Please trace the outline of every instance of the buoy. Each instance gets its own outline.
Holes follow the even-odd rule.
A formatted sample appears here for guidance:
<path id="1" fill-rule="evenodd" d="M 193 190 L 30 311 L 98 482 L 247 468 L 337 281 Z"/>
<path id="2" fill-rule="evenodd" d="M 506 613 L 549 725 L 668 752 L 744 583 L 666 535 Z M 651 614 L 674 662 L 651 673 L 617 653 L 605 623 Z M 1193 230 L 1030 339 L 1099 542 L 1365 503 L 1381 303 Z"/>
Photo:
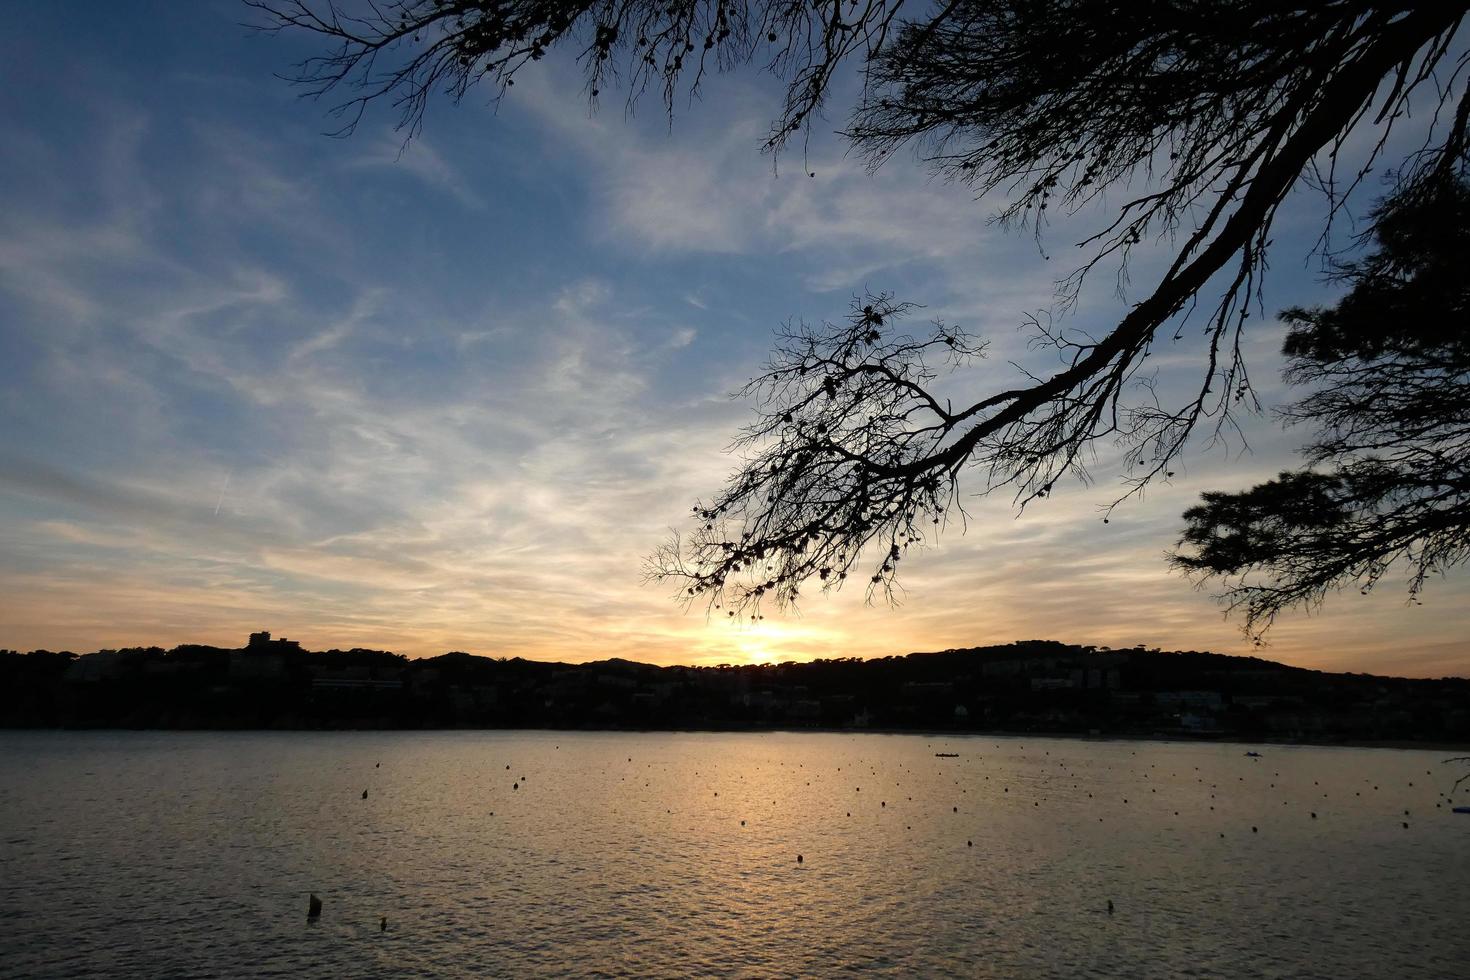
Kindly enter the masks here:
<path id="1" fill-rule="evenodd" d="M 1114 904 L 1111 900 L 1107 900 L 1107 910 L 1109 914 L 1114 914 Z"/>
<path id="2" fill-rule="evenodd" d="M 321 901 L 314 893 L 310 893 L 309 898 L 308 921 L 316 919 L 320 917 L 322 905 Z"/>
<path id="3" fill-rule="evenodd" d="M 802 865 L 803 861 L 803 857 L 800 853 L 797 856 L 797 863 Z"/>
<path id="4" fill-rule="evenodd" d="M 513 783 L 513 790 L 518 790 L 518 783 L 514 782 Z"/>
<path id="5" fill-rule="evenodd" d="M 967 847 L 973 847 L 973 841 L 971 840 L 967 840 Z"/>
<path id="6" fill-rule="evenodd" d="M 380 920 L 380 932 L 386 931 L 387 923 L 386 916 L 382 916 Z"/>

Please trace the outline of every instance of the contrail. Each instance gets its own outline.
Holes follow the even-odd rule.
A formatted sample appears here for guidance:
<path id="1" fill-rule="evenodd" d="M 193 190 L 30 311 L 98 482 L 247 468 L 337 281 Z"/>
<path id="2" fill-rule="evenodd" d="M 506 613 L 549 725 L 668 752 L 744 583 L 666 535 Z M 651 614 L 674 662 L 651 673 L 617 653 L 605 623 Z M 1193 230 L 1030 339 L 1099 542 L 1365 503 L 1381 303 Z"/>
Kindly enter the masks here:
<path id="1" fill-rule="evenodd" d="M 227 472 L 214 512 L 214 516 L 217 517 L 221 507 L 232 473 L 232 468 Z"/>

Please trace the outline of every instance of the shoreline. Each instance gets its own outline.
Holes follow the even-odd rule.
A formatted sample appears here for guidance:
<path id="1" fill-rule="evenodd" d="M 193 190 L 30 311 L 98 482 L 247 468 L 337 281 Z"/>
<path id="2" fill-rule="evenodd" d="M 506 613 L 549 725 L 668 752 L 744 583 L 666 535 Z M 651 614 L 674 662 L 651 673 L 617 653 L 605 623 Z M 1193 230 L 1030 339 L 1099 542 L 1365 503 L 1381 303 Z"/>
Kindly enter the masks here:
<path id="1" fill-rule="evenodd" d="M 518 728 L 478 727 L 397 728 L 382 727 L 292 728 L 211 728 L 29 727 L 0 727 L 0 732 L 93 733 L 150 733 L 283 734 L 368 733 L 396 734 L 485 733 L 612 734 L 669 735 L 692 734 L 795 734 L 913 736 L 935 739 L 1017 739 L 1036 738 L 1096 742 L 1162 742 L 1258 746 L 1414 750 L 1470 754 L 1470 742 L 1354 739 L 1310 740 L 1284 738 L 1277 736 L 1249 740 L 1234 734 L 1192 736 L 1184 733 L 1080 733 L 1061 731 L 968 731 L 921 729 L 799 727 L 687 727 L 675 728 L 585 727 L 573 728 L 527 727 Z"/>

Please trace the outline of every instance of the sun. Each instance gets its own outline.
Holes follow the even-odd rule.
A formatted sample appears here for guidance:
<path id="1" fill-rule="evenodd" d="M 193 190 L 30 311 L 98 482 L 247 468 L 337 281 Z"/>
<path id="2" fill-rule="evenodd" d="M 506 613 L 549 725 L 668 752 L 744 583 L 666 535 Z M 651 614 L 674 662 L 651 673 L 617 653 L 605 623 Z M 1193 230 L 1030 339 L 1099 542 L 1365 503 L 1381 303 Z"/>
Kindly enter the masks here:
<path id="1" fill-rule="evenodd" d="M 743 661 L 750 664 L 766 664 L 778 662 L 779 654 L 770 647 L 766 637 L 750 636 L 739 638 L 734 644 Z"/>
<path id="2" fill-rule="evenodd" d="M 828 630 L 813 628 L 810 624 L 775 621 L 755 623 L 717 623 L 702 639 L 699 661 L 709 664 L 746 665 L 767 665 L 812 659 L 813 653 L 824 654 L 828 651 L 844 649 L 847 644 L 846 637 Z"/>

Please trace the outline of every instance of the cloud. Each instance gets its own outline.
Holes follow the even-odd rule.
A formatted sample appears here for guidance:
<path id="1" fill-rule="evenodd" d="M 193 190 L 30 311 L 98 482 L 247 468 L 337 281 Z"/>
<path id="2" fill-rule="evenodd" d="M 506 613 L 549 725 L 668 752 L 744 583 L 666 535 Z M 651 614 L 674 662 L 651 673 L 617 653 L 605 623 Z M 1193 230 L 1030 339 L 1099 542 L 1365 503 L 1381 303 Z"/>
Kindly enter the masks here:
<path id="1" fill-rule="evenodd" d="M 485 210 L 486 201 L 451 163 L 422 135 L 406 142 L 400 133 L 385 131 L 370 139 L 362 139 L 365 150 L 342 165 L 349 169 L 368 169 L 411 177 L 430 189 L 447 195 L 463 206 L 476 210 Z"/>
<path id="2" fill-rule="evenodd" d="M 738 464 L 722 450 L 750 409 L 723 396 L 753 371 L 783 315 L 839 316 L 847 293 L 888 287 L 995 341 L 992 360 L 951 382 L 959 394 L 1015 377 L 1008 360 L 1050 369 L 1056 352 L 1028 350 L 1019 316 L 1050 301 L 1056 272 L 1028 238 L 1002 235 L 967 193 L 897 159 L 874 176 L 822 138 L 801 167 L 758 154 L 770 111 L 759 88 L 730 78 L 710 85 L 704 110 L 667 132 L 660 119 L 589 118 L 566 74 L 522 82 L 493 122 L 465 107 L 443 126 L 487 127 L 488 136 L 401 144 L 387 133 L 339 144 L 281 124 L 283 99 L 264 82 L 232 89 L 229 114 L 206 104 L 169 116 L 119 94 L 67 117 L 92 152 L 70 152 L 47 130 L 19 123 L 0 161 L 0 345 L 15 358 L 0 407 L 0 638 L 7 646 L 92 647 L 148 642 L 234 642 L 265 627 L 317 646 L 368 644 L 422 656 L 450 649 L 575 660 L 609 656 L 688 663 L 897 653 L 1027 637 L 1243 650 L 1245 643 L 1212 602 L 1162 565 L 1181 512 L 1203 488 L 1244 486 L 1288 462 L 1296 437 L 1257 419 L 1258 457 L 1194 456 L 1174 481 L 1102 524 L 1098 508 L 1116 491 L 1114 448 L 1102 447 L 1096 487 L 1068 486 L 1018 518 L 1007 498 L 967 499 L 972 525 L 907 563 L 903 606 L 868 607 L 860 589 L 811 597 L 795 615 L 737 626 L 680 609 L 661 588 L 643 585 L 643 556 Z M 1459 610 L 1466 583 L 1451 578 L 1431 619 L 1404 608 L 1394 595 L 1334 603 L 1329 618 L 1291 621 L 1279 633 L 1280 656 L 1314 664 L 1402 663 L 1406 670 L 1443 671 L 1470 622 Z M 1104 281 L 1070 327 L 1096 331 L 1126 305 Z M 1166 387 L 1188 377 L 1193 363 L 1184 345 L 1154 358 Z M 1262 358 L 1275 352 L 1278 327 L 1251 335 Z"/>

